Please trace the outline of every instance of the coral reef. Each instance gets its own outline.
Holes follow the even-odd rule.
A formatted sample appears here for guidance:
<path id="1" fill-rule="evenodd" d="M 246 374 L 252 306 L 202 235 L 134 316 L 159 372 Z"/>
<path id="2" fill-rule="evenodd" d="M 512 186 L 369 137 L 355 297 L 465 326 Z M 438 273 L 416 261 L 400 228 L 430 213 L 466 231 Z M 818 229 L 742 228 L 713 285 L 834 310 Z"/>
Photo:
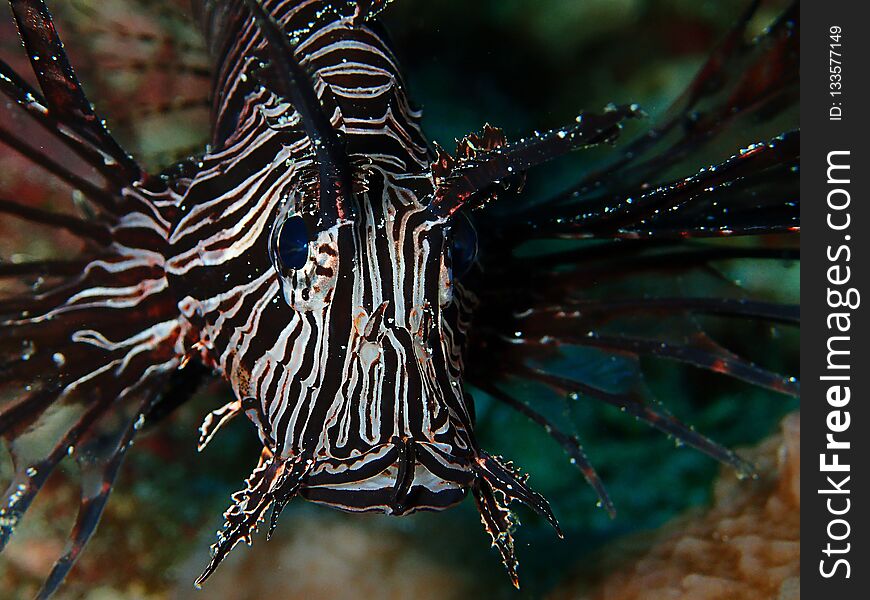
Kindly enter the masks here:
<path id="1" fill-rule="evenodd" d="M 792 413 L 783 420 L 780 433 L 770 437 L 745 455 L 756 463 L 760 477 L 753 481 L 740 481 L 726 470 L 715 485 L 713 506 L 706 510 L 693 510 L 652 533 L 638 535 L 615 542 L 602 551 L 591 570 L 588 566 L 551 595 L 551 600 L 573 599 L 594 600 L 756 600 L 796 600 L 800 598 L 799 573 L 800 547 L 800 413 Z M 591 574 L 593 570 L 603 574 L 600 578 Z"/>

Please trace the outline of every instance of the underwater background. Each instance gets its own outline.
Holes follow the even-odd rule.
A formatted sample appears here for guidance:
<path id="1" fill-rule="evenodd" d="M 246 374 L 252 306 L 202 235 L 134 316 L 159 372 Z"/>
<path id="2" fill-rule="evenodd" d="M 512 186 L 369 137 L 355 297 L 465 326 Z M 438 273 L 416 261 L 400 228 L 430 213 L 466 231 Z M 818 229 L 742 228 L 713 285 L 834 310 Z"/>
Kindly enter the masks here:
<path id="1" fill-rule="evenodd" d="M 720 465 L 611 407 L 567 399 L 541 407 L 533 385 L 516 392 L 541 410 L 568 419 L 618 508 L 616 520 L 597 508 L 595 495 L 555 442 L 537 426 L 474 389 L 480 445 L 513 458 L 552 505 L 567 538 L 556 540 L 548 524 L 521 507 L 517 544 L 522 591 L 513 590 L 469 500 L 449 511 L 401 518 L 345 514 L 300 501 L 290 503 L 272 542 L 259 535 L 253 549 L 238 548 L 201 593 L 192 589 L 230 496 L 247 476 L 260 449 L 253 429 L 244 418 L 230 423 L 201 454 L 195 451 L 201 417 L 225 402 L 230 391 L 217 381 L 161 422 L 147 428 L 128 455 L 98 530 L 57 597 L 99 600 L 117 598 L 542 598 L 556 589 L 595 552 L 625 535 L 657 528 L 689 508 L 708 505 Z M 406 74 L 412 98 L 424 108 L 425 133 L 444 146 L 489 122 L 504 129 L 509 139 L 569 122 L 583 109 L 597 110 L 609 103 L 637 102 L 654 118 L 684 89 L 708 53 L 746 6 L 746 2 L 681 0 L 397 0 L 382 16 Z M 48 2 L 84 87 L 123 145 L 148 166 L 165 166 L 191 148 L 203 148 L 208 126 L 208 63 L 194 24 L 182 20 L 174 4 L 155 0 Z M 727 447 L 751 446 L 774 432 L 783 416 L 797 408 L 797 400 L 677 363 L 644 358 L 648 387 L 670 412 Z M 72 465 L 54 474 L 0 560 L 0 600 L 32 597 L 62 546 L 78 505 Z M 716 271 L 678 282 L 697 295 L 714 295 L 725 285 L 740 285 L 761 300 L 798 303 L 799 264 L 744 260 L 719 264 Z M 798 375 L 798 338 L 795 329 L 752 322 L 736 324 L 704 317 L 704 328 L 724 346 L 783 374 Z M 46 182 L 43 174 L 0 146 L 0 192 L 46 208 L 68 202 L 70 191 Z M 77 242 L 3 218 L 0 228 L 0 260 L 42 259 L 73 252 Z M 577 153 L 529 176 L 524 195 L 536 199 L 560 190 L 606 159 L 611 147 Z M 622 368 L 594 353 L 569 355 L 566 368 L 618 386 Z M 697 168 L 780 131 L 774 122 L 768 130 L 730 132 L 721 144 L 696 157 Z M 23 74 L 29 72 L 8 14 L 0 22 L 0 53 Z M 753 24 L 755 32 L 777 16 L 785 3 L 765 3 Z M 0 473 L 6 480 L 11 470 L 3 456 Z M 776 243 L 772 240 L 727 240 L 731 243 Z M 663 279 L 662 290 L 676 284 Z"/>

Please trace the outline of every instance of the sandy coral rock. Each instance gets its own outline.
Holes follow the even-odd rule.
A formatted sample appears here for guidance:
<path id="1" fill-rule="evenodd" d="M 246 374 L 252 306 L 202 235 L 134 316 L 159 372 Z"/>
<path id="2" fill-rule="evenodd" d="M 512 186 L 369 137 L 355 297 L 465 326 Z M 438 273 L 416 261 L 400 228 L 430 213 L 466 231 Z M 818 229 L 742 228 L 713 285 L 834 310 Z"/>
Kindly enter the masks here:
<path id="1" fill-rule="evenodd" d="M 800 547 L 800 413 L 793 413 L 784 418 L 780 432 L 743 454 L 757 465 L 760 475 L 757 481 L 740 481 L 726 469 L 715 484 L 713 505 L 705 511 L 693 511 L 670 522 L 657 531 L 620 541 L 607 548 L 596 561 L 593 569 L 586 568 L 552 594 L 550 599 L 620 600 L 798 600 L 800 596 L 799 571 Z"/>

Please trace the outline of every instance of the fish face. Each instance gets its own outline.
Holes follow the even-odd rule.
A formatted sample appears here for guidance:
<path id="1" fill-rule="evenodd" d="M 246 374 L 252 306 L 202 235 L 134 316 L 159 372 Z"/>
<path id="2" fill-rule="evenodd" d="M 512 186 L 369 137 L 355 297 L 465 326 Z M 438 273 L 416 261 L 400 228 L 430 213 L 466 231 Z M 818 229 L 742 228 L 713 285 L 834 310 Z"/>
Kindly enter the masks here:
<path id="1" fill-rule="evenodd" d="M 314 461 L 299 492 L 306 498 L 348 510 L 402 514 L 418 510 L 445 508 L 462 499 L 473 478 L 472 467 L 477 453 L 472 431 L 473 409 L 462 385 L 463 351 L 474 298 L 456 281 L 454 262 L 467 269 L 468 217 L 437 217 L 418 199 L 422 194 L 385 173 L 368 172 L 366 190 L 354 200 L 353 217 L 329 223 L 318 206 L 300 194 L 292 194 L 275 209 L 266 250 L 278 279 L 280 302 L 257 327 L 282 331 L 273 345 L 251 362 L 244 389 L 238 389 L 266 447 L 283 461 L 302 456 Z M 462 245 L 453 243 L 457 220 L 461 223 Z"/>
<path id="2" fill-rule="evenodd" d="M 526 503 L 559 529 L 546 500 L 527 486 L 526 479 L 512 465 L 486 453 L 475 440 L 473 400 L 463 387 L 464 355 L 476 299 L 464 282 L 478 268 L 476 232 L 470 218 L 454 204 L 447 209 L 437 203 L 437 180 L 430 169 L 398 174 L 372 161 L 352 174 L 353 187 L 311 174 L 313 165 L 287 158 L 283 145 L 262 171 L 252 171 L 227 151 L 203 159 L 201 172 L 191 183 L 170 241 L 173 255 L 167 262 L 187 330 L 195 333 L 201 360 L 217 369 L 232 386 L 236 399 L 207 416 L 201 428 L 201 448 L 232 415 L 244 413 L 256 427 L 263 449 L 259 464 L 233 499 L 212 560 L 199 581 L 203 581 L 238 541 L 248 540 L 270 506 L 273 526 L 285 503 L 297 496 L 350 512 L 377 511 L 395 515 L 449 508 L 472 492 L 486 527 L 514 578 L 511 501 Z M 323 185 L 338 184 L 325 194 Z"/>

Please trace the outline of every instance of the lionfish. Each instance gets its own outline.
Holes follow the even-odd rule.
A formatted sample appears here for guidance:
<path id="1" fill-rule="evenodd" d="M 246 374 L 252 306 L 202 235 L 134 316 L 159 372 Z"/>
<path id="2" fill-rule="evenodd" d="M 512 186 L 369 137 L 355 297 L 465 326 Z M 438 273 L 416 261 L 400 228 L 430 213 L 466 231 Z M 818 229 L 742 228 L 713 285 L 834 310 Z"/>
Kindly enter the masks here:
<path id="1" fill-rule="evenodd" d="M 67 546 L 38 595 L 46 598 L 61 584 L 96 527 L 123 458 L 143 424 L 167 413 L 192 395 L 205 374 L 219 376 L 232 387 L 231 401 L 207 415 L 201 427 L 200 449 L 231 419 L 244 413 L 264 446 L 257 465 L 233 500 L 198 587 L 240 541 L 250 541 L 271 506 L 270 535 L 284 506 L 295 496 L 347 511 L 377 511 L 395 515 L 449 508 L 470 494 L 513 583 L 518 586 L 512 502 L 526 504 L 562 534 L 547 500 L 532 488 L 519 468 L 477 445 L 472 385 L 541 425 L 564 448 L 611 514 L 614 506 L 577 440 L 513 392 L 511 382 L 535 381 L 561 394 L 604 401 L 750 476 L 752 465 L 684 424 L 635 389 L 614 390 L 546 364 L 576 347 L 627 357 L 660 356 L 796 397 L 799 383 L 733 354 L 700 332 L 673 338 L 638 335 L 632 325 L 637 316 L 664 320 L 709 315 L 795 324 L 798 307 L 742 297 L 590 297 L 585 292 L 600 283 L 699 269 L 724 258 L 797 259 L 794 249 L 745 245 L 697 245 L 696 238 L 796 232 L 799 228 L 798 188 L 799 130 L 791 130 L 741 149 L 719 163 L 669 181 L 656 180 L 732 128 L 770 121 L 797 103 L 799 15 L 796 2 L 754 39 L 746 31 L 759 3 L 752 2 L 670 109 L 609 162 L 553 198 L 532 201 L 519 194 L 526 171 L 574 150 L 615 141 L 627 120 L 647 123 L 638 105 L 610 106 L 580 115 L 563 127 L 512 141 L 490 124 L 460 140 L 452 154 L 426 140 L 394 56 L 377 20 L 386 0 L 212 0 L 193 4 L 213 59 L 211 144 L 203 154 L 150 174 L 116 142 L 82 91 L 44 1 L 9 0 L 38 88 L 0 62 L 0 89 L 21 118 L 0 124 L 0 141 L 77 190 L 87 211 L 80 216 L 36 209 L 12 199 L 0 198 L 0 213 L 71 232 L 84 242 L 81 254 L 62 260 L 0 264 L 0 279 L 43 278 L 39 289 L 10 287 L 0 299 L 0 430 L 16 470 L 0 505 L 0 549 L 61 459 L 73 455 L 81 472 L 81 503 Z M 600 243 L 528 255 L 517 250 L 529 240 L 596 240 Z M 54 147 L 35 147 L 15 128 L 25 117 L 52 135 Z M 85 177 L 51 156 L 57 147 L 70 150 L 93 171 Z"/>

